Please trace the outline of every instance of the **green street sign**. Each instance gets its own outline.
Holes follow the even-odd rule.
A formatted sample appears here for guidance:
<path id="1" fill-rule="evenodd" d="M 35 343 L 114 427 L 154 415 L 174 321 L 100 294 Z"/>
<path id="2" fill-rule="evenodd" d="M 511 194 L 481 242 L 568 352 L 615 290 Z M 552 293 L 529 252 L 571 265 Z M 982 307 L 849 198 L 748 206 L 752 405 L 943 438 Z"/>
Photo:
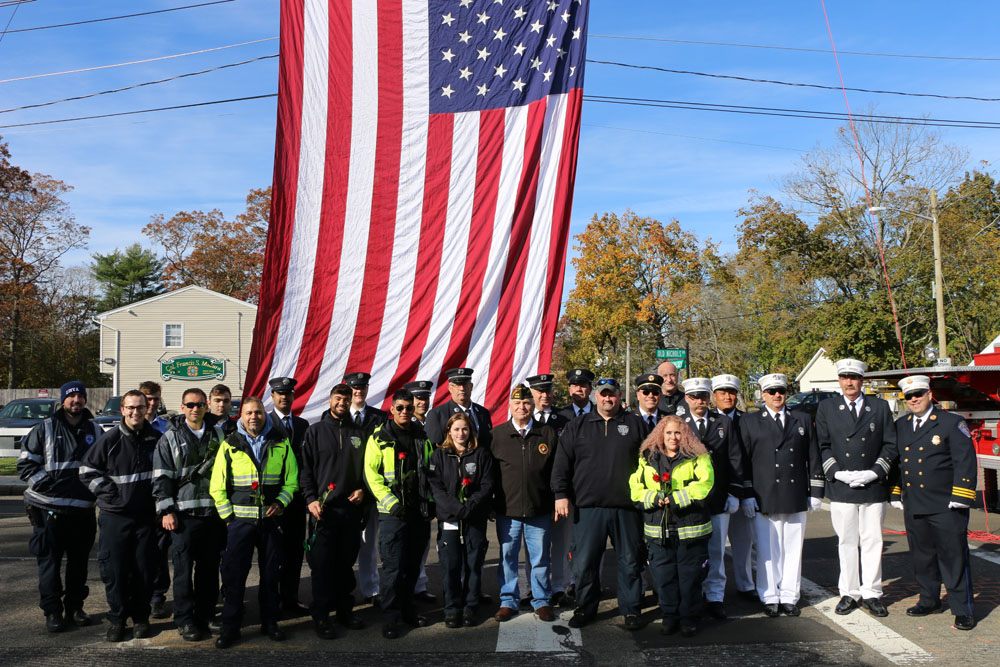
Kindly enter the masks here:
<path id="1" fill-rule="evenodd" d="M 166 381 L 173 379 L 185 380 L 220 379 L 225 378 L 225 361 L 202 356 L 187 356 L 173 358 L 161 362 L 161 378 Z"/>
<path id="2" fill-rule="evenodd" d="M 679 360 L 670 360 L 675 366 L 678 370 L 682 370 L 686 368 L 686 360 L 681 359 Z"/>
<path id="3" fill-rule="evenodd" d="M 656 349 L 656 358 L 659 359 L 671 361 L 681 360 L 682 361 L 686 360 L 686 351 L 682 348 L 668 348 L 664 349 Z M 684 366 L 678 365 L 678 369 Z"/>

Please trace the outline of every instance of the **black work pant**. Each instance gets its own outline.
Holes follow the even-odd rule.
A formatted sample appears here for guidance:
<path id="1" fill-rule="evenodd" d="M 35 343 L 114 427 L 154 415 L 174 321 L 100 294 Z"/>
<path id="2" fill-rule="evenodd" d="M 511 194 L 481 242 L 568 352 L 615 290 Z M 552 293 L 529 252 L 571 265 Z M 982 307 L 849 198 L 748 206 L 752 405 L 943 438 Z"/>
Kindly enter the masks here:
<path id="1" fill-rule="evenodd" d="M 451 615 L 463 610 L 473 612 L 477 608 L 481 591 L 482 571 L 488 544 L 486 533 L 487 518 L 459 522 L 459 530 L 442 530 L 442 522 L 438 522 L 438 551 L 444 575 L 444 609 L 446 615 Z"/>
<path id="2" fill-rule="evenodd" d="M 154 537 L 154 516 L 139 518 L 102 511 L 97 519 L 100 529 L 98 545 L 98 560 L 101 576 L 104 583 L 109 610 L 106 615 L 111 624 L 124 624 L 129 617 L 136 623 L 149 621 L 153 571 L 155 566 Z"/>
<path id="3" fill-rule="evenodd" d="M 306 505 L 301 494 L 297 492 L 290 503 L 277 520 L 283 535 L 280 579 L 279 580 L 280 598 L 283 603 L 290 605 L 299 601 L 299 587 L 304 554 L 304 543 L 306 531 Z"/>
<path id="4" fill-rule="evenodd" d="M 93 509 L 66 512 L 57 514 L 38 509 L 34 514 L 41 517 L 42 525 L 34 527 L 29 543 L 30 553 L 37 558 L 39 581 L 40 607 L 46 615 L 65 611 L 70 613 L 81 608 L 89 593 L 86 583 L 87 579 L 88 557 L 96 536 L 96 519 Z M 65 589 L 61 581 L 63 556 L 66 560 Z"/>
<path id="5" fill-rule="evenodd" d="M 278 584 L 282 545 L 282 536 L 276 521 L 270 518 L 265 518 L 255 524 L 235 519 L 228 523 L 226 548 L 223 554 L 221 568 L 225 597 L 222 615 L 223 632 L 230 633 L 238 631 L 242 623 L 244 597 L 247 577 L 251 568 L 254 551 L 257 550 L 259 578 L 258 597 L 262 625 L 277 623 L 279 614 L 278 603 Z"/>
<path id="6" fill-rule="evenodd" d="M 642 533 L 641 516 L 636 510 L 624 508 L 594 508 L 578 508 L 578 516 L 574 523 L 573 542 L 571 549 L 573 570 L 577 583 L 577 612 L 592 617 L 597 613 L 600 595 L 599 567 L 609 538 L 616 553 L 618 582 L 617 595 L 620 613 L 624 615 L 640 613 L 641 590 L 640 571 L 640 553 L 642 549 Z"/>
<path id="7" fill-rule="evenodd" d="M 421 558 L 429 539 L 430 530 L 429 522 L 419 515 L 411 517 L 400 518 L 379 514 L 379 551 L 382 563 L 380 602 L 384 623 L 395 623 L 402 617 L 410 617 L 416 615 L 413 598 L 415 584 L 419 573 Z"/>
<path id="8" fill-rule="evenodd" d="M 216 516 L 198 516 L 182 513 L 177 513 L 178 528 L 173 532 L 173 565 L 174 619 L 178 626 L 192 623 L 204 629 L 213 617 L 218 596 L 220 555 L 225 533 L 225 523 Z"/>
<path id="9" fill-rule="evenodd" d="M 915 577 L 919 586 L 919 604 L 927 606 L 936 606 L 940 601 L 940 587 L 943 582 L 947 591 L 950 609 L 954 615 L 973 615 L 973 588 L 970 569 L 967 533 L 969 517 L 969 509 L 953 509 L 941 513 L 914 515 L 907 511 L 904 512 L 905 525 Z"/>
<path id="10" fill-rule="evenodd" d="M 661 615 L 664 620 L 684 620 L 697 621 L 702 611 L 702 583 L 707 573 L 708 561 L 708 537 L 691 540 L 680 540 L 676 535 L 670 534 L 663 545 L 659 542 L 648 542 L 648 555 L 650 568 L 655 582 Z"/>
<path id="11" fill-rule="evenodd" d="M 172 537 L 171 532 L 164 529 L 161 522 L 157 521 L 154 528 L 154 542 L 155 556 L 152 585 L 151 602 L 164 602 L 171 583 L 169 565 Z"/>
<path id="12" fill-rule="evenodd" d="M 333 611 L 346 616 L 351 613 L 354 602 L 352 594 L 356 584 L 353 565 L 358 556 L 361 542 L 362 514 L 360 507 L 352 506 L 325 507 L 320 522 L 311 521 L 313 533 L 307 557 L 311 572 L 312 599 L 311 613 L 314 618 L 325 619 Z"/>

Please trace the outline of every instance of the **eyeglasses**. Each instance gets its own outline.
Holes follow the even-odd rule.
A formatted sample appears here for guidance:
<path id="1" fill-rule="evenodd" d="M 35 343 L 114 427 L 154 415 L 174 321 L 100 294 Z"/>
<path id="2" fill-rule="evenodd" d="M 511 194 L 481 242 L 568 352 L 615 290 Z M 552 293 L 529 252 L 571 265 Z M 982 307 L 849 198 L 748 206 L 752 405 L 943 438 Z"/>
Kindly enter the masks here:
<path id="1" fill-rule="evenodd" d="M 906 400 L 922 398 L 927 394 L 927 390 L 920 390 L 907 394 L 905 397 Z"/>
<path id="2" fill-rule="evenodd" d="M 401 404 L 394 407 L 395 411 L 400 413 L 411 412 L 414 410 L 414 406 L 412 404 L 408 405 Z"/>
<path id="3" fill-rule="evenodd" d="M 705 393 L 691 393 L 686 395 L 694 400 L 698 400 L 709 401 L 709 394 Z"/>
<path id="4" fill-rule="evenodd" d="M 127 411 L 141 411 L 143 412 L 147 410 L 147 405 L 137 405 L 135 406 L 122 406 L 122 410 Z"/>
<path id="5" fill-rule="evenodd" d="M 661 390 L 657 388 L 641 388 L 637 391 L 645 395 L 661 395 Z"/>
<path id="6" fill-rule="evenodd" d="M 182 405 L 189 409 L 204 408 L 208 405 L 204 402 L 187 402 Z"/>
<path id="7" fill-rule="evenodd" d="M 783 395 L 787 394 L 787 388 L 772 388 L 770 389 L 764 390 L 763 394 L 770 394 L 768 395 L 776 394 Z"/>

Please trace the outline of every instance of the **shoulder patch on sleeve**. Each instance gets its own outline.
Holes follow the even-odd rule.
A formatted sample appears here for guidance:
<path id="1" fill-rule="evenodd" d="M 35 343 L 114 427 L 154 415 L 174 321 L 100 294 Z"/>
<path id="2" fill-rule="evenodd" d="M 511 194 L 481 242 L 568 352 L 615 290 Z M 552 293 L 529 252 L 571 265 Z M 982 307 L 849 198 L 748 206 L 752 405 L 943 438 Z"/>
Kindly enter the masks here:
<path id="1" fill-rule="evenodd" d="M 959 431 L 967 437 L 971 437 L 970 429 L 964 420 L 959 422 L 958 427 Z"/>

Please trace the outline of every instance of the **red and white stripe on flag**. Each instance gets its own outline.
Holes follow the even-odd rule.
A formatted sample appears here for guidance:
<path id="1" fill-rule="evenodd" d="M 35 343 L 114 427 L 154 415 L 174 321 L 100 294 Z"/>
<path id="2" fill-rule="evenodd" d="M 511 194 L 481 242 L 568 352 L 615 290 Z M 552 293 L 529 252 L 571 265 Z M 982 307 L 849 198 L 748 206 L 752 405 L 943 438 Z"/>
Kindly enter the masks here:
<path id="1" fill-rule="evenodd" d="M 549 369 L 562 289 L 579 134 L 588 5 L 582 0 L 517 1 L 473 0 L 282 0 L 279 95 L 272 209 L 260 298 L 245 394 L 263 395 L 270 377 L 289 376 L 298 380 L 294 411 L 313 421 L 326 409 L 330 389 L 349 372 L 371 372 L 369 404 L 379 405 L 408 380 L 433 380 L 436 403 L 448 395 L 443 370 L 464 365 L 475 370 L 473 399 L 504 420 L 509 389 L 526 377 Z"/>

